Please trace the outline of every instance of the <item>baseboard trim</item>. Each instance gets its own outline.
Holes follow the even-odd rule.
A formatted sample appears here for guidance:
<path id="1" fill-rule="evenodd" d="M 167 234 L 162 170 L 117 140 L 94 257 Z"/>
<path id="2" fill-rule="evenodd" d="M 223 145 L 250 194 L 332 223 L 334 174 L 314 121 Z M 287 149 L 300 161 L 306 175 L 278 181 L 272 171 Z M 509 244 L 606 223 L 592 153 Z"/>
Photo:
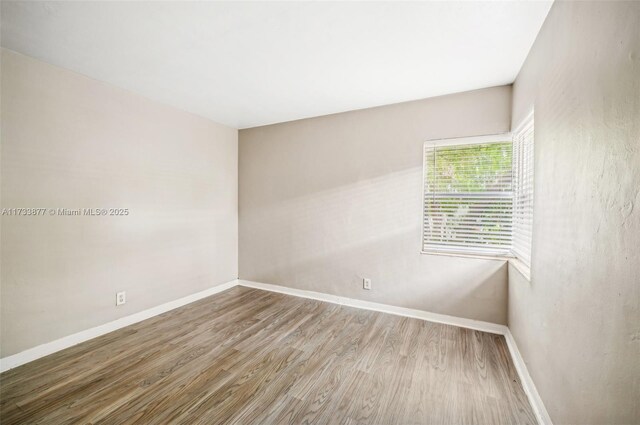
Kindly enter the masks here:
<path id="1" fill-rule="evenodd" d="M 150 318 L 237 286 L 237 285 L 311 299 L 363 309 L 419 319 L 497 334 L 504 335 L 512 358 L 523 387 L 540 425 L 552 425 L 549 415 L 539 395 L 513 337 L 507 326 L 486 322 L 377 303 L 360 300 L 328 294 L 245 280 L 233 280 L 205 290 L 116 320 L 96 327 L 85 330 L 4 358 L 0 359 L 0 372 L 6 371 L 62 350 L 127 326 Z"/>
<path id="2" fill-rule="evenodd" d="M 150 318 L 201 299 L 229 289 L 238 285 L 238 280 L 232 280 L 215 286 L 200 292 L 189 295 L 116 320 L 34 347 L 13 355 L 0 359 L 0 373 L 46 356 L 97 337 L 130 325 Z"/>
<path id="3" fill-rule="evenodd" d="M 513 337 L 507 326 L 481 321 L 440 314 L 360 300 L 323 293 L 246 280 L 239 280 L 238 284 L 242 286 L 327 302 L 358 308 L 397 315 L 487 332 L 504 336 L 512 358 L 523 387 L 538 421 L 539 425 L 552 425 L 551 420 L 531 378 Z"/>
<path id="4" fill-rule="evenodd" d="M 239 285 L 252 288 L 271 291 L 299 297 L 313 299 L 341 305 L 381 312 L 445 324 L 497 334 L 505 335 L 509 328 L 504 325 L 440 314 L 425 311 L 360 300 L 346 297 L 270 284 L 252 281 L 243 280 L 239 280 Z"/>
<path id="5" fill-rule="evenodd" d="M 524 390 L 534 411 L 539 425 L 552 425 L 551 419 L 540 397 L 532 378 L 529 373 L 523 358 L 520 353 L 514 338 L 509 329 L 504 335 L 516 369 L 521 381 Z"/>

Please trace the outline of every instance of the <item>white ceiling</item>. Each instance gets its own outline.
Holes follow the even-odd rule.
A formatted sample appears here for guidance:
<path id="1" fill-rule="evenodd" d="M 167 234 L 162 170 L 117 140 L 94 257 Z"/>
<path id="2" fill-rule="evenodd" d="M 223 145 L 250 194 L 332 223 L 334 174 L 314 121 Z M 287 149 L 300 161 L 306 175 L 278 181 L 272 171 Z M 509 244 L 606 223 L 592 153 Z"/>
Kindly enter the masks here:
<path id="1" fill-rule="evenodd" d="M 243 128 L 505 84 L 513 82 L 551 6 L 552 1 L 426 2 L 282 2 L 16 2 L 2 1 L 2 46 L 234 127 Z"/>

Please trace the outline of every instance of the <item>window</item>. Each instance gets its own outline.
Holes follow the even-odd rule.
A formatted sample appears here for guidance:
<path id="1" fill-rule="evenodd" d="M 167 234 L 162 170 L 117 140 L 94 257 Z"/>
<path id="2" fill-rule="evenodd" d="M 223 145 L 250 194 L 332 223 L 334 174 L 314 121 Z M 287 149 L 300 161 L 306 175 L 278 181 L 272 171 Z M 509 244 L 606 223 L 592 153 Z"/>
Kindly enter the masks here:
<path id="1" fill-rule="evenodd" d="M 531 255 L 532 233 L 533 203 L 533 181 L 534 159 L 534 116 L 532 111 L 528 117 L 524 119 L 514 134 L 513 141 L 513 152 L 514 172 L 513 179 L 514 193 L 513 216 L 513 244 L 512 253 L 528 267 L 530 267 Z"/>
<path id="2" fill-rule="evenodd" d="M 532 111 L 514 133 L 513 137 L 507 135 L 433 141 L 424 144 L 424 193 L 423 252 L 475 254 L 510 256 L 517 257 L 528 269 L 531 259 L 533 204 L 534 137 L 534 120 Z"/>
<path id="3" fill-rule="evenodd" d="M 514 197 L 512 181 L 512 143 L 510 135 L 504 135 L 444 141 L 426 142 L 424 148 L 424 197 L 423 252 L 446 252 L 493 255 L 509 255 L 512 248 L 512 216 L 514 204 Z"/>

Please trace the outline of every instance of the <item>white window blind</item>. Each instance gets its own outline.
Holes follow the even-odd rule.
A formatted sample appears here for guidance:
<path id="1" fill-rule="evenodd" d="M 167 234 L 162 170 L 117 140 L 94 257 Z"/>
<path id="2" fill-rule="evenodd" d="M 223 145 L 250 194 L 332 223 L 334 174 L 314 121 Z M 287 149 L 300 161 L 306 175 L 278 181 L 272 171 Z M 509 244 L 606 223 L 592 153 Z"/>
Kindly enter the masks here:
<path id="1" fill-rule="evenodd" d="M 533 202 L 533 181 L 534 159 L 534 124 L 533 113 L 531 113 L 518 128 L 513 137 L 514 187 L 513 220 L 514 229 L 513 244 L 513 254 L 528 266 L 530 266 L 531 257 Z"/>
<path id="2" fill-rule="evenodd" d="M 509 254 L 512 246 L 512 214 L 513 206 L 512 167 L 512 141 L 501 141 L 470 144 L 448 145 L 436 145 L 426 142 L 424 148 L 424 199 L 423 252 L 452 252 L 478 254 L 501 255 Z"/>

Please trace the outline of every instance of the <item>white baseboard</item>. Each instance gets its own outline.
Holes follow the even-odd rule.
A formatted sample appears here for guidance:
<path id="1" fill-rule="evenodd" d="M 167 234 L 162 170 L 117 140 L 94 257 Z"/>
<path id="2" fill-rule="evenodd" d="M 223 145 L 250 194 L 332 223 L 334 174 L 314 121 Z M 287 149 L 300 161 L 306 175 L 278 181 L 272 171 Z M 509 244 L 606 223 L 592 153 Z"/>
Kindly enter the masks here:
<path id="1" fill-rule="evenodd" d="M 530 376 L 511 333 L 507 326 L 486 322 L 406 308 L 360 300 L 328 294 L 245 280 L 233 280 L 208 289 L 116 320 L 90 329 L 85 330 L 4 358 L 0 360 L 0 373 L 64 349 L 127 326 L 144 320 L 226 290 L 238 285 L 347 306 L 408 317 L 482 331 L 497 334 L 504 335 L 518 374 L 540 425 L 552 425 L 550 418 Z"/>
<path id="2" fill-rule="evenodd" d="M 505 337 L 509 350 L 522 385 L 535 414 L 539 425 L 552 425 L 551 419 L 541 399 L 534 383 L 530 375 L 511 332 L 508 329 Z"/>
<path id="3" fill-rule="evenodd" d="M 232 280 L 197 293 L 172 301 L 157 306 L 86 330 L 43 344 L 10 356 L 0 359 L 0 373 L 56 352 L 130 325 L 147 319 L 215 294 L 231 288 L 238 284 L 238 280 Z"/>
<path id="4" fill-rule="evenodd" d="M 552 425 L 550 418 L 530 376 L 511 333 L 507 326 L 486 322 L 406 308 L 371 302 L 328 294 L 251 281 L 239 280 L 239 285 L 252 288 L 260 289 L 347 306 L 419 319 L 497 334 L 504 335 L 515 366 L 526 394 L 538 421 L 539 425 Z"/>
<path id="5" fill-rule="evenodd" d="M 306 298 L 342 305 L 397 315 L 466 328 L 502 335 L 506 334 L 508 328 L 504 325 L 440 314 L 419 310 L 366 301 L 322 293 L 257 282 L 244 280 L 239 280 L 239 285 L 253 288 L 260 289 Z"/>

